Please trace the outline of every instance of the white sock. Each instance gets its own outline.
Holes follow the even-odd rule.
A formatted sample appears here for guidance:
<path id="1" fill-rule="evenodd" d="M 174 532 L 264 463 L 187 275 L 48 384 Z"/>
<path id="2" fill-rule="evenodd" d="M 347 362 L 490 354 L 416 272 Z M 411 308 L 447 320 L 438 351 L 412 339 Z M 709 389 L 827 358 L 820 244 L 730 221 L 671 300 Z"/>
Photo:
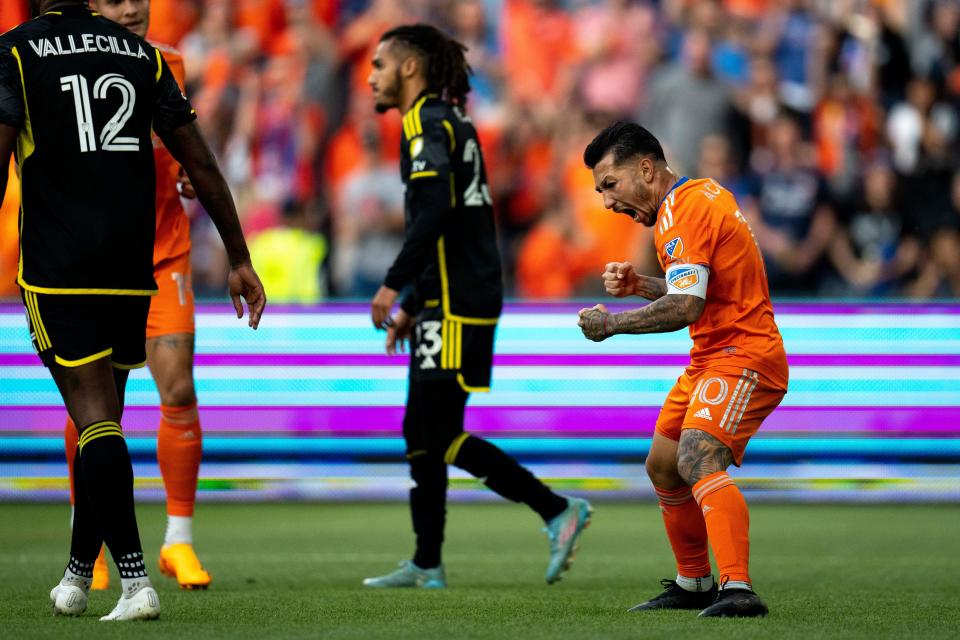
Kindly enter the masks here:
<path id="1" fill-rule="evenodd" d="M 142 589 L 146 587 L 153 587 L 149 577 L 143 576 L 145 577 L 127 578 L 121 578 L 121 584 L 123 597 L 127 598 L 131 598 Z"/>
<path id="2" fill-rule="evenodd" d="M 705 592 L 713 588 L 714 580 L 712 574 L 702 577 L 686 577 L 678 574 L 675 582 L 682 588 L 688 591 L 695 592 Z"/>
<path id="3" fill-rule="evenodd" d="M 69 568 L 65 570 L 64 575 L 60 582 L 61 585 L 68 586 L 77 586 L 86 592 L 89 591 L 93 579 L 73 573 Z"/>
<path id="4" fill-rule="evenodd" d="M 752 587 L 750 583 L 743 581 L 728 581 L 723 585 L 723 589 L 726 590 L 731 589 L 748 590 L 752 591 Z"/>
<path id="5" fill-rule="evenodd" d="M 168 515 L 167 525 L 164 542 L 164 545 L 179 544 L 192 544 L 192 517 L 186 516 L 178 516 Z"/>

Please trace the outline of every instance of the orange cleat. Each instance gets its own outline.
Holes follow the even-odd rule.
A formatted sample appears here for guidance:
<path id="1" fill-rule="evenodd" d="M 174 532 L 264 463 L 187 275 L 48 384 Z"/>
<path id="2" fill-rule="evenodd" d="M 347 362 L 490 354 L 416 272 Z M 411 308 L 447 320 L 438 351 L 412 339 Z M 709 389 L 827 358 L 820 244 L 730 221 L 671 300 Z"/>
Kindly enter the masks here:
<path id="1" fill-rule="evenodd" d="M 105 555 L 105 547 L 101 546 L 99 554 L 95 562 L 93 570 L 93 576 L 91 585 L 91 589 L 99 591 L 108 590 L 110 585 L 110 576 L 109 567 Z"/>
<path id="2" fill-rule="evenodd" d="M 161 548 L 159 562 L 160 571 L 165 575 L 176 579 L 181 589 L 206 589 L 213 579 L 203 568 L 191 544 L 179 543 L 177 544 L 165 545 Z"/>

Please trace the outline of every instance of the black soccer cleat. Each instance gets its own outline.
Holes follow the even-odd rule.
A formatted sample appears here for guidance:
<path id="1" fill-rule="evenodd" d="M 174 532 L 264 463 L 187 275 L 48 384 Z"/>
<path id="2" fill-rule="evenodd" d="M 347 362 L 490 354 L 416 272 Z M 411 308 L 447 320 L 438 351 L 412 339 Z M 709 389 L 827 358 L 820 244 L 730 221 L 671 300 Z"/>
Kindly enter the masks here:
<path id="1" fill-rule="evenodd" d="M 674 580 L 664 579 L 659 582 L 665 589 L 661 594 L 646 602 L 637 605 L 627 610 L 630 612 L 661 609 L 702 609 L 708 606 L 716 600 L 718 591 L 715 583 L 710 590 L 703 592 L 693 592 L 682 588 Z"/>
<path id="2" fill-rule="evenodd" d="M 743 589 L 727 589 L 720 591 L 713 603 L 700 612 L 699 617 L 759 617 L 768 615 L 768 608 L 755 592 L 751 590 Z"/>

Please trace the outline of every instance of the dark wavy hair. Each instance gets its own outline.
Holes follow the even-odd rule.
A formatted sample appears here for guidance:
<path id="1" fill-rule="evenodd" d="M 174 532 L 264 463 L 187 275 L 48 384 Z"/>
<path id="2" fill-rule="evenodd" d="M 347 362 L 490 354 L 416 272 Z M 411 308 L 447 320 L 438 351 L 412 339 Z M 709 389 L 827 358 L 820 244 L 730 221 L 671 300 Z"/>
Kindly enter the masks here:
<path id="1" fill-rule="evenodd" d="M 608 153 L 612 152 L 614 164 L 618 164 L 637 155 L 652 156 L 655 161 L 665 161 L 663 149 L 657 138 L 645 128 L 638 124 L 631 122 L 619 121 L 607 127 L 598 134 L 585 149 L 583 156 L 584 162 L 588 168 L 593 169 Z"/>
<path id="2" fill-rule="evenodd" d="M 427 90 L 439 94 L 444 101 L 460 106 L 465 106 L 470 89 L 469 78 L 472 70 L 465 58 L 466 46 L 447 36 L 437 28 L 426 24 L 401 25 L 381 35 L 380 42 L 392 40 L 408 47 L 424 62 Z"/>

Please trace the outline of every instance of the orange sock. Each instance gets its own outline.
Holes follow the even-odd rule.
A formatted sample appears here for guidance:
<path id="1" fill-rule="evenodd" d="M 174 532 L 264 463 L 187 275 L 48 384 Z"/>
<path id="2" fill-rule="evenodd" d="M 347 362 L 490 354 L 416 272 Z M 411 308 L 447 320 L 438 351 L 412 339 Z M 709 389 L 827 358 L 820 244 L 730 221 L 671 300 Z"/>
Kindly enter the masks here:
<path id="1" fill-rule="evenodd" d="M 168 515 L 189 517 L 193 515 L 196 497 L 197 481 L 202 452 L 202 437 L 196 403 L 185 407 L 175 407 L 161 406 L 161 418 L 159 426 L 157 448 L 157 457 L 166 492 Z"/>
<path id="2" fill-rule="evenodd" d="M 655 488 L 668 537 L 677 562 L 678 575 L 691 578 L 696 578 L 709 575 L 711 571 L 708 553 L 708 537 L 702 513 L 693 498 L 690 488 L 685 486 L 678 489 L 666 490 Z"/>
<path id="3" fill-rule="evenodd" d="M 693 486 L 693 495 L 702 510 L 710 542 L 718 567 L 721 586 L 734 586 L 729 583 L 744 583 L 735 585 L 749 588 L 750 582 L 748 569 L 749 557 L 749 512 L 745 501 L 739 489 L 726 472 L 720 471 L 705 477 Z"/>
<path id="4" fill-rule="evenodd" d="M 70 492 L 70 504 L 75 505 L 74 482 L 74 464 L 79 441 L 79 437 L 76 426 L 69 415 L 65 425 L 64 434 L 65 454 L 68 467 L 68 476 Z"/>

